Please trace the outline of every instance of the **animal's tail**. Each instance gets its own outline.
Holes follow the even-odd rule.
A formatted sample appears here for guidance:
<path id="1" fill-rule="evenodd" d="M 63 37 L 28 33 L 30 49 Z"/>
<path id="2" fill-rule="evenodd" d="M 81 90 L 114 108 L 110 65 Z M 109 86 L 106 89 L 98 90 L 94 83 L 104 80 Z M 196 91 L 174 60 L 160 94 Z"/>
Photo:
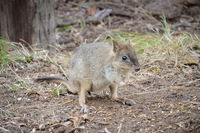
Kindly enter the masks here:
<path id="1" fill-rule="evenodd" d="M 34 81 L 39 83 L 42 82 L 46 81 L 49 82 L 59 82 L 60 83 L 68 81 L 61 78 L 53 77 L 45 77 L 43 78 L 38 78 Z"/>
<path id="2" fill-rule="evenodd" d="M 73 87 L 71 86 L 73 85 L 70 85 L 69 81 L 61 78 L 53 77 L 46 77 L 42 78 L 39 78 L 35 79 L 35 82 L 39 83 L 47 81 L 45 82 L 51 82 L 58 83 L 62 84 L 67 87 L 67 90 L 74 94 L 77 94 L 78 92 L 78 90 Z"/>

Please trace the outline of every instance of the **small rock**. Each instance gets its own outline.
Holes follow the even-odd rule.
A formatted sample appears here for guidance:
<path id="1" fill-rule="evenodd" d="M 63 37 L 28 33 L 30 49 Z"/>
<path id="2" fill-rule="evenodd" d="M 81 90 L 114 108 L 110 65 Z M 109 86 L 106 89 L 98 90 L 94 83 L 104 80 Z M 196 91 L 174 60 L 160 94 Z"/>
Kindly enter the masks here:
<path id="1" fill-rule="evenodd" d="M 22 100 L 22 97 L 18 97 L 17 100 L 20 101 Z"/>

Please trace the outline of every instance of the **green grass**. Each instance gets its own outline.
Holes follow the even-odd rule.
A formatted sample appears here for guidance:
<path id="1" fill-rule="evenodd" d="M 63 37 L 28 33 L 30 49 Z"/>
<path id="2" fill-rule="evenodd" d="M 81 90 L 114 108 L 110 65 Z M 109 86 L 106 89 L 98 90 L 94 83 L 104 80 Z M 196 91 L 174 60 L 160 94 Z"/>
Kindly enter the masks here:
<path id="1" fill-rule="evenodd" d="M 25 65 L 26 67 L 26 64 L 31 63 L 33 60 L 33 55 L 29 52 L 27 48 L 25 48 L 22 44 L 18 43 L 11 42 L 7 40 L 1 38 L 0 41 L 0 74 L 5 75 L 2 77 L 8 78 L 7 81 L 8 83 L 5 83 L 3 86 L 8 89 L 1 89 L 0 91 L 4 91 L 15 92 L 20 89 L 24 88 L 29 89 L 31 88 L 29 84 L 24 80 L 24 78 L 17 73 L 16 74 L 16 69 L 22 69 L 22 71 Z M 12 83 L 9 83 L 10 81 Z M 13 80 L 14 79 L 16 80 Z"/>
<path id="2" fill-rule="evenodd" d="M 170 37 L 172 32 L 171 31 L 170 25 L 169 25 L 165 16 L 162 16 L 161 20 L 162 18 L 162 23 L 163 35 L 166 36 Z"/>
<path id="3" fill-rule="evenodd" d="M 15 66 L 19 66 L 21 62 L 29 63 L 33 61 L 33 55 L 31 54 L 30 53 L 27 48 L 25 48 L 22 44 L 11 42 L 7 40 L 0 38 L 0 60 L 1 68 L 0 72 L 2 72 L 11 64 Z"/>
<path id="4" fill-rule="evenodd" d="M 18 81 L 16 82 L 11 85 L 7 86 L 8 88 L 8 90 L 6 91 L 13 92 L 17 92 L 18 90 L 26 88 L 26 89 L 30 87 L 29 86 L 26 82 L 22 81 Z"/>
<path id="5" fill-rule="evenodd" d="M 3 39 L 0 39 L 0 60 L 1 68 L 3 69 L 7 67 L 9 65 L 11 61 L 8 53 L 9 46 L 7 41 Z"/>
<path id="6" fill-rule="evenodd" d="M 156 62 L 160 62 L 166 66 L 171 66 L 174 68 L 181 68 L 184 63 L 185 58 L 193 62 L 192 60 L 193 56 L 190 54 L 190 50 L 193 45 L 200 45 L 200 37 L 196 36 L 189 33 L 181 33 L 178 35 L 174 35 L 171 30 L 169 24 L 164 16 L 162 21 L 163 27 L 163 34 L 151 33 L 124 32 L 122 31 L 112 31 L 112 33 L 102 35 L 97 38 L 96 41 L 105 41 L 108 35 L 111 37 L 111 40 L 115 40 L 124 43 L 128 43 L 132 44 L 138 54 L 139 62 L 142 62 L 140 66 L 148 66 L 144 69 L 149 70 L 160 71 L 165 69 L 155 63 Z M 48 55 L 48 51 L 39 54 L 39 52 L 33 50 L 32 54 L 24 47 L 22 45 L 8 41 L 4 39 L 0 39 L 0 60 L 1 68 L 0 72 L 4 72 L 9 67 L 14 65 L 17 69 L 18 68 L 25 66 L 30 63 L 31 63 L 38 59 L 34 58 L 46 59 L 49 63 L 54 65 L 59 68 L 65 76 L 65 69 L 61 65 L 57 63 L 58 59 L 52 60 Z M 13 71 L 10 72 L 16 77 L 17 81 L 9 85 L 10 91 L 14 92 L 20 89 L 25 88 L 29 88 L 31 91 L 31 86 L 21 77 Z M 51 93 L 59 96 L 62 92 L 62 86 L 57 86 Z M 69 26 L 60 27 L 61 31 L 71 30 L 75 27 Z M 80 21 L 81 28 L 85 28 L 85 23 Z M 39 61 L 38 66 L 40 62 Z"/>
<path id="7" fill-rule="evenodd" d="M 114 31 L 110 34 L 107 36 L 111 36 L 113 40 L 120 41 L 118 42 L 125 43 L 129 43 L 133 44 L 133 46 L 137 53 L 140 61 L 144 62 L 144 61 L 148 62 L 159 61 L 165 62 L 169 64 L 171 64 L 175 66 L 179 66 L 185 63 L 183 63 L 186 58 L 189 62 L 193 62 L 197 63 L 198 58 L 192 56 L 190 50 L 194 45 L 199 44 L 200 44 L 200 40 L 198 36 L 193 35 L 189 33 L 180 33 L 179 35 L 175 35 L 171 32 L 170 27 L 164 19 L 163 26 L 164 32 L 163 34 L 147 33 L 127 32 L 118 31 Z M 99 36 L 99 40 L 101 39 Z M 106 38 L 105 36 L 104 39 Z"/>
<path id="8" fill-rule="evenodd" d="M 58 96 L 61 96 L 59 95 L 63 93 L 63 92 L 66 88 L 65 89 L 62 85 L 61 87 L 61 84 L 59 85 L 54 89 L 51 91 L 51 94 Z"/>
<path id="9" fill-rule="evenodd" d="M 61 26 L 57 29 L 60 31 L 70 31 L 74 29 L 74 27 L 70 25 L 63 25 L 65 26 Z"/>

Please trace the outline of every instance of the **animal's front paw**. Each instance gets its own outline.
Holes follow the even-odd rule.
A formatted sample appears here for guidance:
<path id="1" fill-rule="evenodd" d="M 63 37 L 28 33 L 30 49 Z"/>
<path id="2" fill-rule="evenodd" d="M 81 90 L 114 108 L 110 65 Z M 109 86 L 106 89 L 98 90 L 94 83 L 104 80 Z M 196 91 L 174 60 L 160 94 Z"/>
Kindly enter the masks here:
<path id="1" fill-rule="evenodd" d="M 89 107 L 87 105 L 83 105 L 82 107 L 81 105 L 81 109 L 80 112 L 83 113 L 88 113 L 89 111 Z"/>
<path id="2" fill-rule="evenodd" d="M 134 102 L 136 101 L 130 100 L 132 99 L 120 98 L 114 98 L 113 100 L 119 103 L 126 105 L 131 106 L 137 103 Z"/>

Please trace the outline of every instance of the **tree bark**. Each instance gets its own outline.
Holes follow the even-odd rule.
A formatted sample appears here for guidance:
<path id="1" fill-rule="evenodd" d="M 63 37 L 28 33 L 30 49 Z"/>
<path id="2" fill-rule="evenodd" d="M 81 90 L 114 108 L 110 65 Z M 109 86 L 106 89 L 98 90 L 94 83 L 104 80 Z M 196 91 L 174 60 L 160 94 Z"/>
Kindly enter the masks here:
<path id="1" fill-rule="evenodd" d="M 0 0 L 0 17 L 1 15 L 0 24 L 0 36 L 1 36 L 12 41 L 19 42 L 21 42 L 21 40 L 24 40 L 26 45 L 29 45 L 37 43 L 38 44 L 45 48 L 46 48 L 50 45 L 56 44 L 55 29 L 55 19 L 54 8 L 55 0 Z"/>

